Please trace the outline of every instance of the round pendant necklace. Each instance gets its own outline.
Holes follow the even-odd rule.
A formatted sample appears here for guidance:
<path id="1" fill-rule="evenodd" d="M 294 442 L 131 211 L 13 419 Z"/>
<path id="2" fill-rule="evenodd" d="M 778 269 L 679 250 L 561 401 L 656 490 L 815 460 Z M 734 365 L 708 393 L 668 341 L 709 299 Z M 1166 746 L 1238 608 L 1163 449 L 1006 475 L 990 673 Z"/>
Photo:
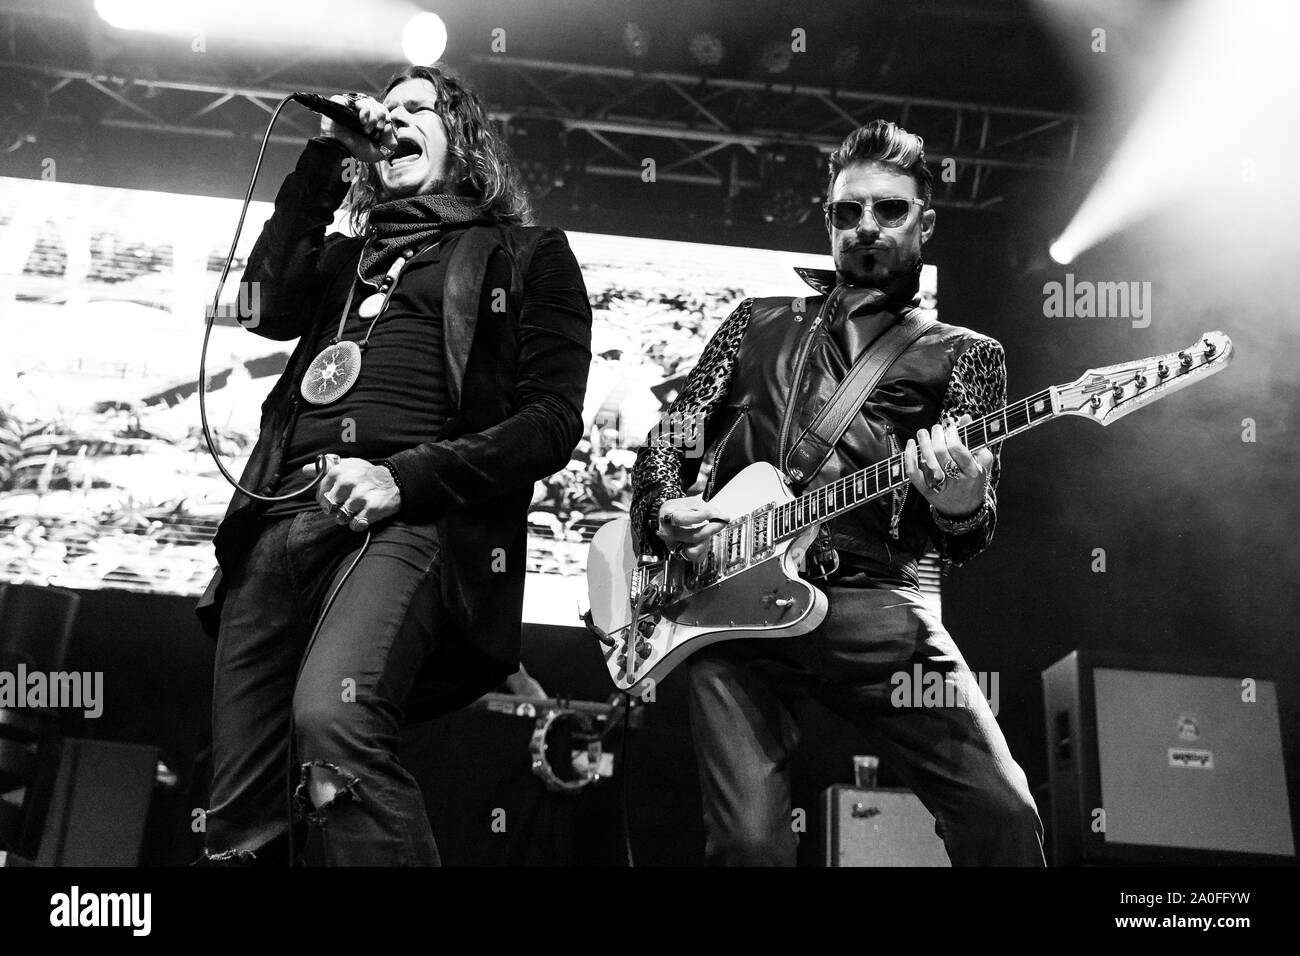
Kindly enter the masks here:
<path id="1" fill-rule="evenodd" d="M 305 373 L 300 386 L 300 393 L 305 400 L 316 405 L 330 404 L 341 398 L 355 385 L 360 373 L 362 354 L 366 347 L 375 324 L 387 306 L 404 265 L 419 252 L 409 250 L 397 258 L 379 284 L 379 290 L 365 298 L 359 307 L 359 316 L 373 319 L 361 343 L 343 340 L 342 333 L 355 295 L 356 281 L 351 284 L 336 334 L 328 345 L 312 361 Z"/>

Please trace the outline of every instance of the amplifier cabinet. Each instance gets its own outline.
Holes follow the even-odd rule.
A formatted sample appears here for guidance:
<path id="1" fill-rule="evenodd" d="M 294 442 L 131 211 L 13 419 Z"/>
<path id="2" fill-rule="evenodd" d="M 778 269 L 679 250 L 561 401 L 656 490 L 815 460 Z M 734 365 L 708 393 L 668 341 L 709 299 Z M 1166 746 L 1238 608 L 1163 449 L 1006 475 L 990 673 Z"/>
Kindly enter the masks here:
<path id="1" fill-rule="evenodd" d="M 1075 651 L 1043 671 L 1052 827 L 1052 858 L 1055 865 L 1119 862 L 1181 863 L 1186 864 L 1283 862 L 1295 854 L 1285 774 L 1276 685 L 1254 673 L 1233 674 L 1225 665 L 1215 673 L 1183 673 L 1123 664 L 1117 656 L 1102 658 Z"/>
<path id="2" fill-rule="evenodd" d="M 935 819 L 911 790 L 886 788 L 864 789 L 836 784 L 823 792 L 823 815 L 827 866 L 928 867 L 951 866 L 945 848 L 935 831 Z"/>

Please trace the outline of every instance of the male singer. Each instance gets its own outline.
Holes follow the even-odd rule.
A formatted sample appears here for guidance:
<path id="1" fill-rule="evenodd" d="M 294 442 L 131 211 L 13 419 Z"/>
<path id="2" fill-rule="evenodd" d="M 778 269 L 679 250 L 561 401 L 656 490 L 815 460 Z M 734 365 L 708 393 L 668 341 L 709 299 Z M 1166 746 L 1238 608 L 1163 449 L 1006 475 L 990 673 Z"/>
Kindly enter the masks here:
<path id="1" fill-rule="evenodd" d="M 293 820 L 306 820 L 321 860 L 330 865 L 435 865 L 440 861 L 418 784 L 396 757 L 402 721 L 454 710 L 497 685 L 518 668 L 527 513 L 535 482 L 564 466 L 579 438 L 589 362 L 591 314 L 580 270 L 561 230 L 531 227 L 527 198 L 478 97 L 440 68 L 410 67 L 391 79 L 380 101 L 356 94 L 335 99 L 353 106 L 368 136 L 324 120 L 282 186 L 241 280 L 259 285 L 261 309 L 248 330 L 274 340 L 299 339 L 285 372 L 264 403 L 260 434 L 240 483 L 261 495 L 288 495 L 307 487 L 323 454 L 328 468 L 313 493 L 267 505 L 237 492 L 215 537 L 219 568 L 196 610 L 207 632 L 217 639 L 213 710 L 214 767 L 203 863 L 283 865 L 298 846 Z M 346 195 L 356 238 L 324 233 Z M 395 150 L 386 160 L 375 143 Z"/>

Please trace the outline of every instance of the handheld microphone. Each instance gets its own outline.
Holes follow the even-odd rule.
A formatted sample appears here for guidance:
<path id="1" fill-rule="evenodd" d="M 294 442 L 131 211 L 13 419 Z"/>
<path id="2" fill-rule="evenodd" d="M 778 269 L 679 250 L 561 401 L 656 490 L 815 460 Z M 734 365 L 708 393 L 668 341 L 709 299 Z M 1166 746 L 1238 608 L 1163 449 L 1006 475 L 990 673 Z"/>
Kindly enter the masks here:
<path id="1" fill-rule="evenodd" d="M 335 102 L 322 95 L 305 91 L 298 91 L 291 94 L 292 99 L 313 112 L 326 116 L 334 122 L 371 141 L 386 159 L 392 155 L 393 150 L 381 143 L 378 138 L 367 131 L 361 122 L 358 113 L 349 106 Z"/>

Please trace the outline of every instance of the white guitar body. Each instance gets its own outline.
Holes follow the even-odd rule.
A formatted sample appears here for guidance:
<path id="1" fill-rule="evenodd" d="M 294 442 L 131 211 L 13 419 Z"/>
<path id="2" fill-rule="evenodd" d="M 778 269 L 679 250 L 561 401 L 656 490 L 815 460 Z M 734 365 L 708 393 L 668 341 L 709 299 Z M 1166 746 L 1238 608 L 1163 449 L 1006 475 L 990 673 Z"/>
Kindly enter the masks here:
<path id="1" fill-rule="evenodd" d="M 786 637 L 810 632 L 822 622 L 828 610 L 825 593 L 797 576 L 805 550 L 817 534 L 817 525 L 771 548 L 771 554 L 754 561 L 746 554 L 746 567 L 733 574 L 722 573 L 717 581 L 697 590 L 685 584 L 695 566 L 678 556 L 658 564 L 660 574 L 652 578 L 633 550 L 629 519 L 620 518 L 603 525 L 593 537 L 588 558 L 588 579 L 592 623 L 613 639 L 613 646 L 603 646 L 606 665 L 616 686 L 626 691 L 647 679 L 659 681 L 687 656 L 711 644 L 729 639 Z M 776 468 L 761 462 L 748 465 L 709 500 L 731 520 L 794 499 Z M 639 598 L 646 587 L 662 587 L 669 586 L 652 631 L 647 620 L 640 635 L 632 625 Z"/>

